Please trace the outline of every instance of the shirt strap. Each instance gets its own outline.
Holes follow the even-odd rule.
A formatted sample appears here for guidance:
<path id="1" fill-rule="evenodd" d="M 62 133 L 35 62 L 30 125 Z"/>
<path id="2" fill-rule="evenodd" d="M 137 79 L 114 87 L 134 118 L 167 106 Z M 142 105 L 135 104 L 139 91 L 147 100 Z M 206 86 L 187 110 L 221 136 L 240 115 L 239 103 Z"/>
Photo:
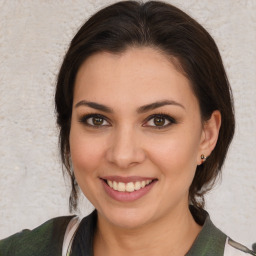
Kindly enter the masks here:
<path id="1" fill-rule="evenodd" d="M 227 237 L 226 242 L 224 254 L 224 256 L 244 256 L 249 254 L 252 255 L 256 255 L 256 253 L 244 246 L 232 240 L 231 238 Z"/>
<path id="2" fill-rule="evenodd" d="M 62 252 L 62 256 L 69 256 L 70 254 L 71 249 L 73 240 L 76 232 L 78 228 L 81 221 L 81 220 L 78 216 L 74 216 L 70 221 L 66 229 L 66 230 L 63 243 Z"/>

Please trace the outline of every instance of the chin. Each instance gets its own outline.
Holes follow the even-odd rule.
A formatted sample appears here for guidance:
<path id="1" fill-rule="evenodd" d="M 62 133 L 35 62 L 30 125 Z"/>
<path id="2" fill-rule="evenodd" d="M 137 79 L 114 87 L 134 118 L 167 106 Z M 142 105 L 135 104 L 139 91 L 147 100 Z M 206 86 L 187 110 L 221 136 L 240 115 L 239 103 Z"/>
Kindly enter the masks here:
<path id="1" fill-rule="evenodd" d="M 150 213 L 144 208 L 145 209 L 131 208 L 133 209 L 125 208 L 114 209 L 114 207 L 110 212 L 109 210 L 105 213 L 101 211 L 100 213 L 106 221 L 110 223 L 110 224 L 123 229 L 135 229 L 145 225 L 149 222 L 152 217 Z"/>

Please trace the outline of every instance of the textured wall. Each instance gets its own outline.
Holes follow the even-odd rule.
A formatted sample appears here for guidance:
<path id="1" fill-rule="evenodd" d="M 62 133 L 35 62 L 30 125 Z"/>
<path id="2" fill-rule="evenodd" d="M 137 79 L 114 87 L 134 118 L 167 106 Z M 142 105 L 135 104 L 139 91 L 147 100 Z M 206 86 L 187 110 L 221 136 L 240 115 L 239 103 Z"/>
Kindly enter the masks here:
<path id="1" fill-rule="evenodd" d="M 0 239 L 24 228 L 33 228 L 51 217 L 68 214 L 68 183 L 63 180 L 57 149 L 57 133 L 54 116 L 53 100 L 55 80 L 61 60 L 74 33 L 86 18 L 100 8 L 114 1 L 106 0 L 69 0 L 65 1 L 33 0 L 0 0 L 0 183 Z M 249 246 L 256 240 L 256 117 L 256 0 L 189 0 L 170 0 L 171 3 L 176 4 L 194 17 L 206 27 L 216 40 L 220 49 L 234 93 L 236 110 L 237 126 L 236 134 L 224 169 L 222 181 L 207 197 L 207 207 L 216 225 L 232 237 Z M 83 213 L 90 211 L 84 206 Z"/>

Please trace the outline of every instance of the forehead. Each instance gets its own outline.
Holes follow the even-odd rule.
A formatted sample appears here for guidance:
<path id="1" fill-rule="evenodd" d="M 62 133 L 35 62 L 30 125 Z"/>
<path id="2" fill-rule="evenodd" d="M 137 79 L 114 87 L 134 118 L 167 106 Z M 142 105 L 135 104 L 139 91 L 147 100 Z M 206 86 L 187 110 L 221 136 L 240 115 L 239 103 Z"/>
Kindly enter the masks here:
<path id="1" fill-rule="evenodd" d="M 164 98 L 184 102 L 185 100 L 189 104 L 196 99 L 191 88 L 190 82 L 177 67 L 177 61 L 174 63 L 169 57 L 157 50 L 149 47 L 141 47 L 139 48 L 130 48 L 120 54 L 116 54 L 105 52 L 95 54 L 88 58 L 81 66 L 77 74 L 75 83 L 74 100 L 83 100 L 83 97 L 90 98 L 89 100 L 98 100 L 107 103 L 114 99 L 119 99 L 120 104 L 124 104 L 127 100 L 132 99 L 142 105 L 149 102 L 161 100 Z"/>

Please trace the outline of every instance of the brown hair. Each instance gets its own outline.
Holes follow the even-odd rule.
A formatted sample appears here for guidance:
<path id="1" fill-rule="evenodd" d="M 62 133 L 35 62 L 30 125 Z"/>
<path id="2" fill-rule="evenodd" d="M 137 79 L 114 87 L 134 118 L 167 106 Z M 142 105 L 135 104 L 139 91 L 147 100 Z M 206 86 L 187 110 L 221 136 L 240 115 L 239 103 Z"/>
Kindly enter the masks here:
<path id="1" fill-rule="evenodd" d="M 60 129 L 59 138 L 62 161 L 71 179 L 72 189 L 70 197 L 70 209 L 77 209 L 77 186 L 71 166 L 69 138 L 73 99 L 74 82 L 79 68 L 86 58 L 97 52 L 121 53 L 131 46 L 149 46 L 160 50 L 168 56 L 173 57 L 179 61 L 182 71 L 190 81 L 194 92 L 199 102 L 202 121 L 208 120 L 214 110 L 219 110 L 222 117 L 222 122 L 216 147 L 205 163 L 197 167 L 194 179 L 190 187 L 189 194 L 190 203 L 199 208 L 204 208 L 204 195 L 213 185 L 220 171 L 226 156 L 231 141 L 233 137 L 235 125 L 233 103 L 231 90 L 218 49 L 213 39 L 205 29 L 192 18 L 178 8 L 166 3 L 154 1 L 143 3 L 135 1 L 122 1 L 102 9 L 90 18 L 80 29 L 72 40 L 61 67 L 58 77 L 55 98 L 58 125 Z"/>

